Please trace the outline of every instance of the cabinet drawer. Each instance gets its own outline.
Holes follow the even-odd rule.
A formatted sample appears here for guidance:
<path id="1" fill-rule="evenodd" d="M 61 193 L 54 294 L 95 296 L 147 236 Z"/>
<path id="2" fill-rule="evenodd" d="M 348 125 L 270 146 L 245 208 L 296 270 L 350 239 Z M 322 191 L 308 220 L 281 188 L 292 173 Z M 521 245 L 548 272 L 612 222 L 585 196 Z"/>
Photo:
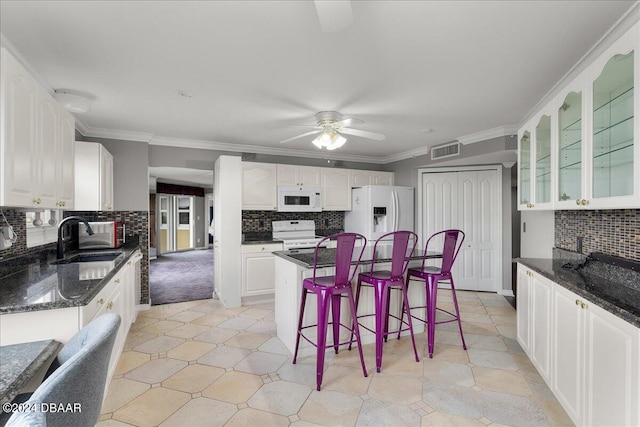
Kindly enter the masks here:
<path id="1" fill-rule="evenodd" d="M 121 274 L 119 271 L 89 303 L 81 309 L 81 317 L 80 321 L 83 326 L 90 322 L 95 316 L 97 312 L 107 305 L 111 296 L 119 285 Z"/>
<path id="2" fill-rule="evenodd" d="M 280 251 L 284 249 L 282 243 L 269 243 L 267 244 L 261 244 L 241 245 L 241 253 L 245 254 L 246 253 L 270 253 L 276 251 Z"/>

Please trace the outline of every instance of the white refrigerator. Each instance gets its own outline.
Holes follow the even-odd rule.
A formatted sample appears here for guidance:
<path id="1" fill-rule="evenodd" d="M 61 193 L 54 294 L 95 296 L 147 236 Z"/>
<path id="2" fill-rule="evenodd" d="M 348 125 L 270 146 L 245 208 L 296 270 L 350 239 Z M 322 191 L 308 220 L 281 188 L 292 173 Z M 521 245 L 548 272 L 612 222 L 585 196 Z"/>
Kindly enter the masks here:
<path id="1" fill-rule="evenodd" d="M 359 233 L 365 236 L 372 243 L 383 235 L 392 231 L 405 230 L 414 231 L 414 188 L 403 186 L 386 186 L 371 185 L 352 189 L 352 210 L 345 213 L 345 231 Z"/>

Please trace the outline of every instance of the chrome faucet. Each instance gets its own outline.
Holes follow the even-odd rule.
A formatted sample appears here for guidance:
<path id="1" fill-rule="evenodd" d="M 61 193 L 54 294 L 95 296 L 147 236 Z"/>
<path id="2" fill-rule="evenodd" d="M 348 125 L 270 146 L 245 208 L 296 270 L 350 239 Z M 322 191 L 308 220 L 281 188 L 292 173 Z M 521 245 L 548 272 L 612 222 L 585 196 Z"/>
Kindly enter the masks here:
<path id="1" fill-rule="evenodd" d="M 92 236 L 94 233 L 88 222 L 85 218 L 78 216 L 69 216 L 61 220 L 58 226 L 57 249 L 57 260 L 60 260 L 64 258 L 64 247 L 62 235 L 63 225 L 67 222 L 71 220 L 76 220 L 85 224 L 87 228 L 87 233 Z"/>

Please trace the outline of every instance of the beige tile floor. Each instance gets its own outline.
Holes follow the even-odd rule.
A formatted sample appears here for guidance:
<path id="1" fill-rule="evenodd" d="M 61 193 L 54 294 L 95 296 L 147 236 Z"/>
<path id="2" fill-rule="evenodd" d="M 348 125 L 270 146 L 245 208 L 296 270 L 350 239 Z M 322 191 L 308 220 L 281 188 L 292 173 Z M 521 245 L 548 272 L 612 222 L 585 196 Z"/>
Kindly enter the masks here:
<path id="1" fill-rule="evenodd" d="M 226 310 L 219 301 L 210 300 L 155 306 L 139 315 L 129 334 L 106 398 L 98 426 L 332 426 L 428 426 L 573 425 L 515 339 L 515 312 L 503 297 L 493 294 L 458 291 L 458 295 L 468 351 L 462 349 L 455 323 L 437 325 L 435 357 L 425 357 L 425 334 L 417 335 L 421 362 L 415 363 L 409 338 L 391 339 L 385 344 L 382 373 L 375 373 L 374 345 L 365 345 L 364 350 L 369 376 L 363 377 L 356 351 L 341 350 L 339 354 L 327 353 L 322 391 L 315 391 L 315 357 L 300 358 L 294 366 L 291 355 L 277 338 L 272 303 Z M 439 307 L 451 307 L 450 293 L 440 290 Z"/>

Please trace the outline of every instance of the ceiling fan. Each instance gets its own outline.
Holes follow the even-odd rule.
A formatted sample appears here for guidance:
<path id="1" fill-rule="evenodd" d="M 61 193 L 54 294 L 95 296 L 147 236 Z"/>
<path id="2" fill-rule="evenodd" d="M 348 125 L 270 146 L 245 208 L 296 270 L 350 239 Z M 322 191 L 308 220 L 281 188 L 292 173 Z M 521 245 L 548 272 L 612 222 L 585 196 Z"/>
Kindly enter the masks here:
<path id="1" fill-rule="evenodd" d="M 300 138 L 311 135 L 320 134 L 311 142 L 317 147 L 321 149 L 324 147 L 328 150 L 333 150 L 345 145 L 346 139 L 342 134 L 358 136 L 369 139 L 379 140 L 383 140 L 387 137 L 382 134 L 347 127 L 356 124 L 363 124 L 365 121 L 351 117 L 344 117 L 341 113 L 334 111 L 322 111 L 315 114 L 317 125 L 298 125 L 296 126 L 312 127 L 314 130 L 284 140 L 279 143 L 287 143 Z"/>

